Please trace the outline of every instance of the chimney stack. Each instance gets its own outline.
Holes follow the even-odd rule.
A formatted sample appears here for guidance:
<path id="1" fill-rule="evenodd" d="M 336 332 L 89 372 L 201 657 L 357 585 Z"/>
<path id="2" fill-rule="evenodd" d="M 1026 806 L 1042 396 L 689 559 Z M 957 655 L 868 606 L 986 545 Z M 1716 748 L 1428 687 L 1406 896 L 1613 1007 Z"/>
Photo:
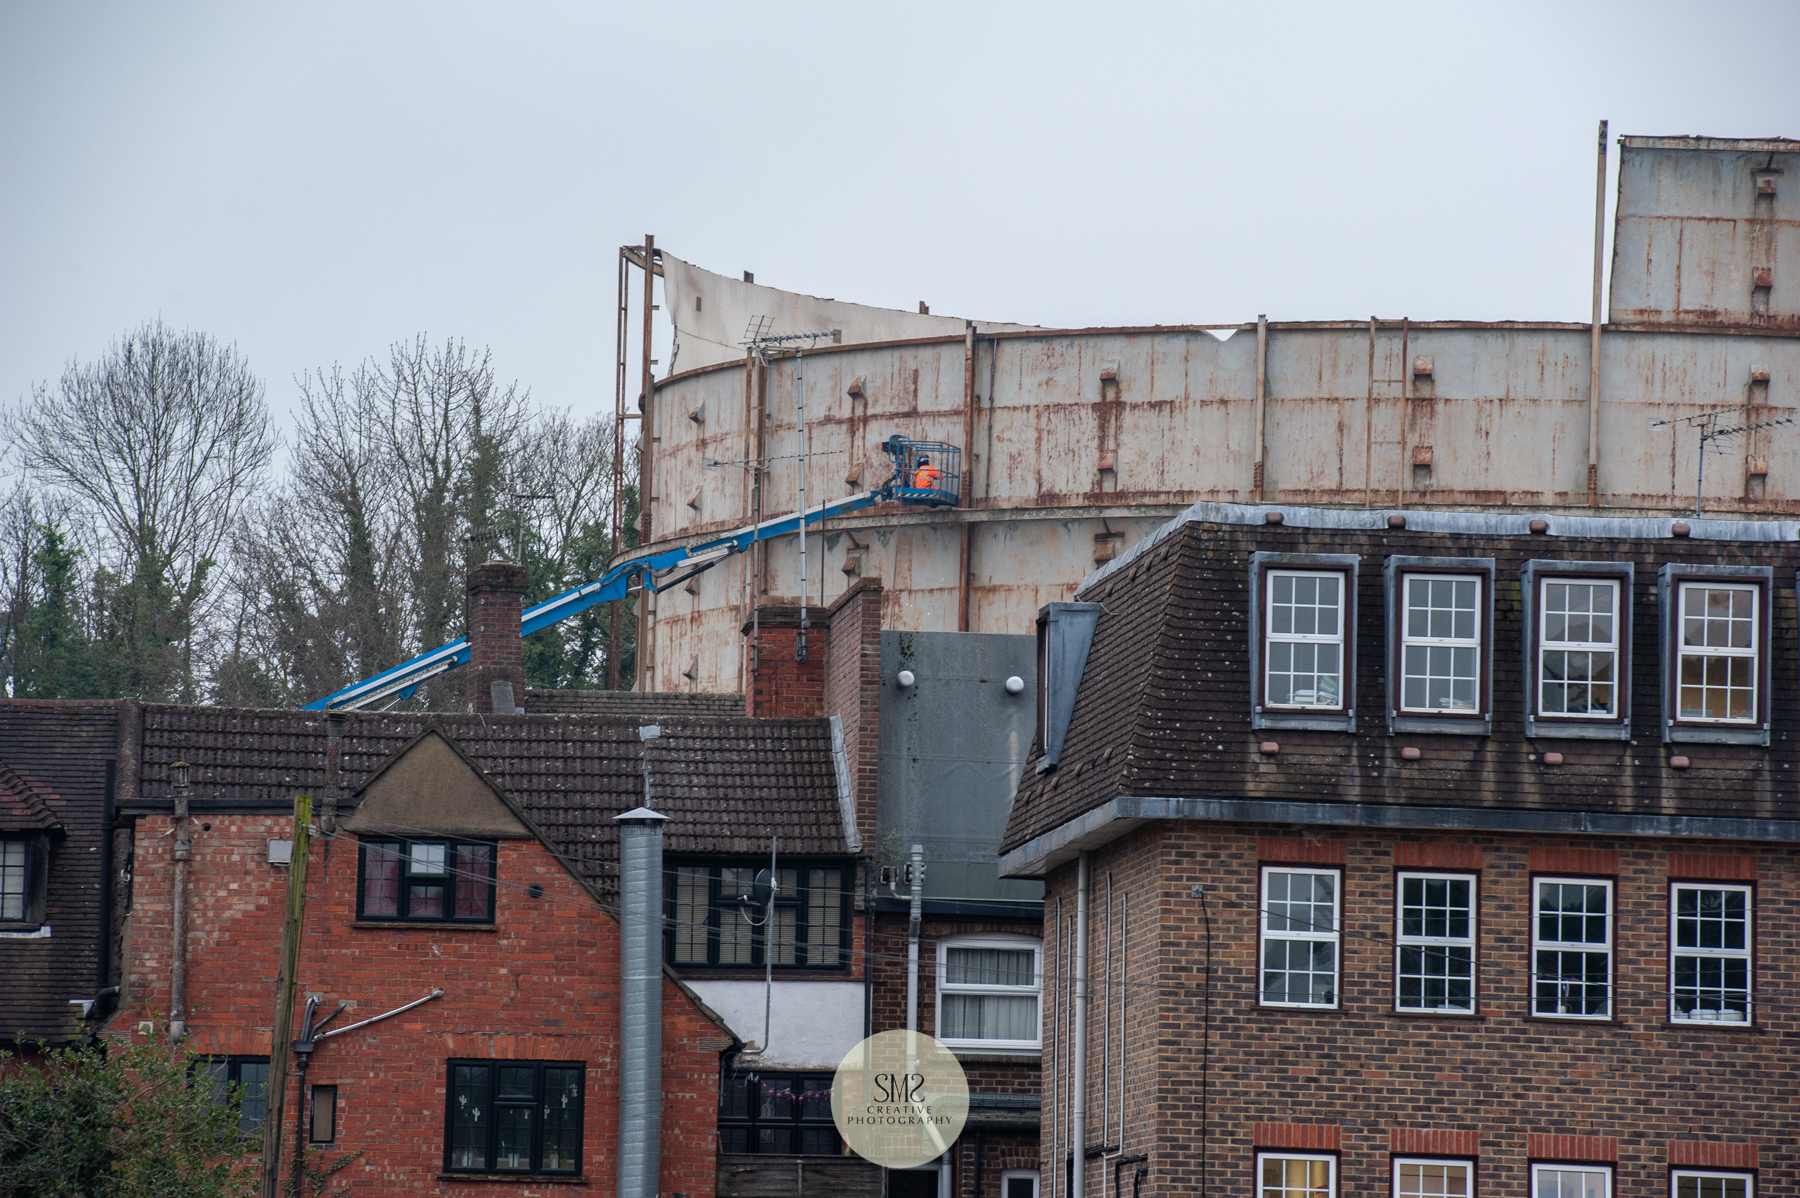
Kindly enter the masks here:
<path id="1" fill-rule="evenodd" d="M 754 717 L 783 717 L 816 718 L 823 715 L 826 653 L 816 626 L 812 633 L 813 648 L 805 662 L 796 661 L 802 608 L 795 604 L 764 604 L 757 613 L 757 618 L 744 624 L 741 631 L 750 642 L 750 667 L 746 689 L 746 715 Z"/>
<path id="2" fill-rule="evenodd" d="M 467 576 L 466 628 L 471 650 L 466 693 L 466 710 L 470 713 L 512 714 L 523 711 L 524 685 L 521 636 L 522 600 L 526 585 L 526 571 L 522 566 L 497 559 L 471 569 Z"/>

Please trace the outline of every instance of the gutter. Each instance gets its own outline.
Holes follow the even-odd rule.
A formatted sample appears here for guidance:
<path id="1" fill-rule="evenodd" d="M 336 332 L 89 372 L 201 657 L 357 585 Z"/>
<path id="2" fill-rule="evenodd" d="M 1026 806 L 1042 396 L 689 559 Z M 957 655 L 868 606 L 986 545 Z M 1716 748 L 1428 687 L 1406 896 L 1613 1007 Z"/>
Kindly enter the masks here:
<path id="1" fill-rule="evenodd" d="M 1555 835 L 1575 834 L 1800 843 L 1800 820 L 1652 815 L 1487 807 L 1446 807 L 1193 797 L 1118 796 L 1000 855 L 1001 877 L 1040 878 L 1084 853 L 1119 839 L 1146 823 L 1159 820 L 1296 824 L 1354 828 L 1484 831 Z"/>

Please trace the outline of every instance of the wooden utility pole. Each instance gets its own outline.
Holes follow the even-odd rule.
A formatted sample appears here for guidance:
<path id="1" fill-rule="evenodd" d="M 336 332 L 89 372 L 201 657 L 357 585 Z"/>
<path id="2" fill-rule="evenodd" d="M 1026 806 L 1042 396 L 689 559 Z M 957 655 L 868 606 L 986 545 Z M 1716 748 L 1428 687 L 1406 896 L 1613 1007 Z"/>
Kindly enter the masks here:
<path id="1" fill-rule="evenodd" d="M 278 976 L 274 1027 L 271 1044 L 266 1116 L 263 1126 L 262 1198 L 278 1198 L 282 1126 L 291 1049 L 296 972 L 303 915 L 311 813 L 311 796 L 296 795 L 286 915 Z"/>

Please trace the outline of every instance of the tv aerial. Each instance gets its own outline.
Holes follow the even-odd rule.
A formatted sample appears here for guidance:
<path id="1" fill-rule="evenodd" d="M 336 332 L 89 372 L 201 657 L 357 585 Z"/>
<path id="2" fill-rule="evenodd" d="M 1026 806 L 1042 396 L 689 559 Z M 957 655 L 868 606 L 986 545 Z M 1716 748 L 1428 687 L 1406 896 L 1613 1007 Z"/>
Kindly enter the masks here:
<path id="1" fill-rule="evenodd" d="M 1683 425 L 1696 426 L 1699 430 L 1699 452 L 1697 456 L 1697 468 L 1695 518 L 1700 518 L 1703 488 L 1705 455 L 1710 444 L 1761 429 L 1797 423 L 1797 417 L 1789 416 L 1758 420 L 1745 417 L 1744 413 L 1769 411 L 1761 405 L 1746 405 L 1738 407 L 1714 409 L 1683 417 L 1648 421 L 1648 428 L 1652 430 Z M 1723 423 L 1727 417 L 1737 417 L 1737 423 Z"/>
<path id="2" fill-rule="evenodd" d="M 774 332 L 773 318 L 757 314 L 748 323 L 742 344 L 766 364 L 770 349 L 790 348 L 794 351 L 796 398 L 796 440 L 794 457 L 798 459 L 798 511 L 806 512 L 806 469 L 811 453 L 806 434 L 804 396 L 804 352 L 827 340 L 841 344 L 842 334 L 839 329 L 781 334 Z M 808 659 L 807 636 L 810 626 L 807 608 L 809 570 L 807 558 L 807 538 L 803 529 L 799 539 L 800 625 L 797 635 L 795 661 L 804 662 Z"/>

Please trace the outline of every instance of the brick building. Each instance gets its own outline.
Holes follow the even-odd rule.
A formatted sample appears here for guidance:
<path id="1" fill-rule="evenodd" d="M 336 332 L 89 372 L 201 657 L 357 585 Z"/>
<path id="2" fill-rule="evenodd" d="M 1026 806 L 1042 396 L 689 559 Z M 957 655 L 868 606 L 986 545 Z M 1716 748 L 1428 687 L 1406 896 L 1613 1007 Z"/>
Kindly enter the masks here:
<path id="1" fill-rule="evenodd" d="M 320 996 L 319 1018 L 346 1007 L 318 1038 L 305 1081 L 308 1110 L 297 1079 L 287 1104 L 311 1151 L 363 1153 L 344 1175 L 358 1193 L 495 1193 L 494 1181 L 540 1188 L 578 1180 L 612 1192 L 618 1040 L 617 832 L 611 818 L 643 801 L 638 716 L 325 715 L 150 706 L 142 711 L 142 771 L 122 809 L 137 820 L 125 1000 L 109 1029 L 116 1034 L 161 1034 L 170 1005 L 171 765 L 190 763 L 193 853 L 186 1000 L 190 1046 L 222 1063 L 232 1081 L 264 1077 L 287 868 L 278 862 L 291 834 L 291 794 L 310 790 L 325 804 L 311 858 L 298 993 Z M 844 856 L 830 747 L 819 721 L 748 721 L 669 720 L 650 747 L 654 800 L 669 820 L 665 844 L 671 859 L 714 856 L 779 835 L 797 856 Z M 740 1043 L 720 1016 L 671 972 L 664 985 L 662 1188 L 667 1193 L 713 1193 L 721 1060 Z M 581 1107 L 573 1128 L 540 1126 L 514 1145 L 458 1119 L 458 1105 L 486 1095 L 492 1121 L 510 1112 L 508 1084 Z M 334 1037 L 334 1031 L 429 998 L 394 1018 Z"/>
<path id="2" fill-rule="evenodd" d="M 113 813 L 115 725 L 112 705 L 80 702 L 24 701 L 0 704 L 0 1046 L 13 1051 L 39 1042 L 60 1045 L 81 1041 L 111 1009 L 118 977 L 117 929 L 122 913 L 115 906 L 106 863 L 118 849 L 119 865 L 126 861 L 123 846 L 115 846 Z"/>
<path id="3" fill-rule="evenodd" d="M 1793 1133 L 1800 852 L 1795 770 L 1800 767 L 1800 649 L 1795 628 L 1796 528 L 1790 524 L 1200 505 L 1085 582 L 1073 602 L 1046 613 L 1040 732 L 1003 843 L 1002 870 L 1046 880 L 1045 1194 L 1114 1193 L 1320 1198 L 1335 1194 L 1740 1197 L 1800 1194 Z M 1084 957 L 1087 997 L 1077 1010 L 1077 955 Z"/>
<path id="4" fill-rule="evenodd" d="M 188 1044 L 249 1093 L 244 1119 L 261 1119 L 295 793 L 316 798 L 295 1038 L 322 1019 L 286 1098 L 286 1153 L 362 1154 L 342 1175 L 356 1192 L 509 1192 L 581 1183 L 611 1193 L 618 1112 L 618 814 L 641 803 L 645 752 L 665 830 L 663 1191 L 669 1194 L 1020 1195 L 1036 1188 L 1042 920 L 1034 886 L 996 897 L 966 853 L 934 851 L 921 929 L 919 1026 L 955 1045 L 974 1088 L 969 1128 L 943 1161 L 891 1176 L 844 1154 L 823 1095 L 842 1054 L 871 1031 L 906 1026 L 908 908 L 882 885 L 899 841 L 951 834 L 961 809 L 999 801 L 973 851 L 993 878 L 997 832 L 1017 768 L 975 761 L 945 737 L 944 720 L 991 731 L 992 720 L 957 705 L 978 687 L 1017 707 L 1031 700 L 1000 684 L 1030 653 L 1003 637 L 904 646 L 881 628 L 882 588 L 865 582 L 816 618 L 806 662 L 797 661 L 798 612 L 766 607 L 747 629 L 765 665 L 747 696 L 524 692 L 506 595 L 518 572 L 493 562 L 471 574 L 470 626 L 483 672 L 466 714 L 261 711 L 115 703 L 0 703 L 7 750 L 33 746 L 27 773 L 4 770 L 3 818 L 44 820 L 43 794 L 81 796 L 50 813 L 84 838 L 29 876 L 48 885 L 64 972 L 28 993 L 9 985 L 0 1001 L 51 998 L 61 1035 L 166 1036 L 173 1003 L 174 766 L 187 763 L 191 855 L 183 1012 Z M 554 1097 L 567 1116 L 502 1143 L 497 1122 Z M 749 896 L 773 851 L 780 885 L 772 931 Z M 101 835 L 116 839 L 113 886 L 100 886 Z M 910 788 L 893 784 L 897 764 L 941 772 Z M 36 824 L 20 834 L 57 847 L 78 838 Z M 55 902 L 82 895 L 87 929 Z M 895 796 L 924 795 L 907 819 L 895 817 Z M 896 652 L 920 674 L 901 688 Z M 648 721 L 663 729 L 645 750 L 637 732 Z M 74 986 L 90 1003 L 70 1004 L 54 991 Z M 465 1112 L 485 1102 L 480 1136 Z"/>
<path id="5" fill-rule="evenodd" d="M 868 952 L 865 1026 L 870 1033 L 905 1027 L 910 904 L 887 884 L 916 840 L 930 846 L 919 936 L 918 1028 L 949 1043 L 965 1067 L 971 1086 L 970 1122 L 945 1158 L 915 1170 L 838 1172 L 814 1190 L 790 1179 L 820 1163 L 771 1154 L 722 1156 L 721 1195 L 828 1194 L 902 1198 L 1033 1198 L 1037 1178 L 1042 916 L 1035 886 L 1014 883 L 1006 894 L 996 890 L 998 836 L 1018 767 L 993 753 L 1010 739 L 1003 712 L 1030 702 L 1003 686 L 1013 668 L 1029 672 L 1029 638 L 883 631 L 885 593 L 878 580 L 860 579 L 827 609 L 813 611 L 805 661 L 798 661 L 799 609 L 766 605 L 742 628 L 752 650 L 747 712 L 830 720 L 847 801 L 845 834 L 859 854 L 854 908 Z M 774 1072 L 782 1086 L 821 1090 L 845 1047 L 813 1022 L 827 978 L 792 968 L 776 976 L 774 1057 L 813 1064 Z M 709 986 L 734 985 L 724 969 L 702 970 L 675 960 L 682 977 L 711 1000 Z M 826 1103 L 816 1100 L 802 1119 L 817 1120 L 819 1145 L 837 1151 Z M 742 1057 L 735 1070 L 748 1081 L 769 1074 L 754 1058 Z M 729 1129 L 741 1120 L 727 1114 L 721 1134 L 729 1149 L 752 1146 Z M 784 1009 L 799 1023 L 784 1042 L 780 1033 Z M 761 986 L 753 985 L 755 1021 L 761 1018 Z M 754 1104 L 749 1092 L 735 1101 L 740 1111 Z"/>

